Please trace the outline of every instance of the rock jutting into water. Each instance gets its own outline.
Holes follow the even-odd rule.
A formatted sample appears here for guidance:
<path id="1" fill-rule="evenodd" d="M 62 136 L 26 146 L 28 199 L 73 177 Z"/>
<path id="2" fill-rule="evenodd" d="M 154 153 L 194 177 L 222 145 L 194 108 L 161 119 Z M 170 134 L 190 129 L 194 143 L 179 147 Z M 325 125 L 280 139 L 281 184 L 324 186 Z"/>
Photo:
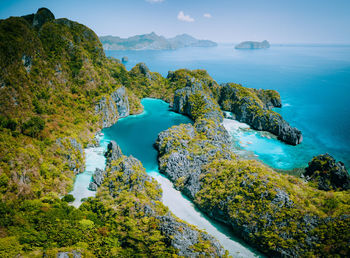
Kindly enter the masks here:
<path id="1" fill-rule="evenodd" d="M 271 90 L 258 90 L 246 88 L 240 85 L 231 83 L 220 84 L 220 94 L 218 98 L 218 102 L 222 109 L 226 111 L 230 111 L 238 121 L 249 124 L 254 129 L 267 131 L 276 135 L 278 139 L 292 145 L 296 145 L 302 143 L 302 133 L 296 128 L 292 127 L 283 119 L 281 115 L 271 110 L 274 107 L 280 107 L 282 106 L 279 94 L 275 91 Z"/>
<path id="2" fill-rule="evenodd" d="M 160 172 L 166 174 L 176 187 L 189 197 L 199 208 L 211 217 L 228 225 L 238 234 L 249 243 L 270 256 L 303 256 L 309 254 L 318 255 L 322 253 L 320 246 L 329 247 L 335 236 L 340 236 L 339 247 L 335 246 L 330 247 L 334 253 L 339 253 L 347 240 L 341 233 L 350 223 L 350 216 L 335 213 L 334 205 L 323 206 L 330 201 L 323 191 L 316 190 L 310 186 L 305 185 L 301 179 L 280 174 L 254 160 L 241 160 L 229 150 L 225 137 L 216 137 L 211 134 L 217 131 L 220 126 L 216 116 L 206 115 L 216 111 L 211 109 L 203 108 L 196 109 L 198 102 L 209 101 L 200 106 L 213 108 L 215 101 L 209 95 L 186 89 L 175 92 L 174 101 L 175 109 L 194 118 L 196 124 L 175 126 L 160 133 L 156 142 L 156 146 L 159 152 L 159 162 Z M 279 99 L 274 97 L 274 92 L 263 92 L 255 91 L 255 99 L 260 95 L 258 102 L 266 108 L 280 105 Z M 347 196 L 338 195 L 339 203 L 345 203 Z M 192 98 L 203 94 L 209 98 Z M 325 233 L 330 227 L 333 231 L 329 235 Z M 199 126 L 205 120 L 207 126 Z"/>
<path id="3" fill-rule="evenodd" d="M 123 155 L 120 148 L 116 142 L 111 141 L 108 145 L 105 155 L 107 159 L 105 176 L 102 181 L 98 189 L 99 192 L 108 192 L 109 195 L 117 200 L 124 191 L 143 199 L 143 202 L 134 202 L 135 209 L 142 211 L 143 217 L 147 217 L 148 220 L 155 219 L 157 223 L 156 228 L 166 237 L 166 242 L 177 250 L 177 255 L 189 257 L 206 256 L 225 256 L 225 251 L 213 237 L 181 221 L 168 212 L 164 212 L 165 206 L 160 202 L 161 198 L 161 189 L 159 184 L 150 176 L 146 173 L 140 161 L 131 156 L 128 157 Z M 193 246 L 205 244 L 209 247 L 205 247 L 193 248 Z"/>
<path id="4" fill-rule="evenodd" d="M 123 57 L 122 58 L 122 62 L 124 63 L 128 62 L 128 58 L 129 57 L 125 56 Z"/>
<path id="5" fill-rule="evenodd" d="M 110 96 L 103 96 L 95 106 L 95 113 L 102 117 L 101 125 L 104 129 L 104 127 L 108 127 L 116 123 L 118 118 L 120 118 L 128 116 L 130 111 L 128 98 L 125 87 L 123 86 L 114 91 Z"/>
<path id="6" fill-rule="evenodd" d="M 265 40 L 261 42 L 251 41 L 246 41 L 242 42 L 234 47 L 236 48 L 234 49 L 257 49 L 270 48 L 270 45 L 268 41 L 266 40 Z"/>
<path id="7" fill-rule="evenodd" d="M 304 175 L 308 181 L 316 182 L 318 189 L 327 191 L 334 190 L 350 190 L 350 178 L 349 174 L 344 165 L 341 161 L 337 162 L 333 157 L 328 154 L 322 154 L 324 155 L 319 155 L 313 158 L 309 163 L 305 170 Z"/>

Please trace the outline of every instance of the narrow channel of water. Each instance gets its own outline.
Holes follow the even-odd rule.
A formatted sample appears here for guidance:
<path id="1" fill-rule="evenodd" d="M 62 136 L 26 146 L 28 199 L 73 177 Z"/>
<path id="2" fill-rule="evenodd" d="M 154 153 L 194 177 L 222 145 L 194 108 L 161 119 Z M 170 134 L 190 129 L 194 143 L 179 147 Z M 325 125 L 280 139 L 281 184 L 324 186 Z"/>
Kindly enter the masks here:
<path id="1" fill-rule="evenodd" d="M 148 174 L 155 178 L 161 186 L 163 191 L 163 195 L 162 200 L 165 205 L 168 206 L 171 212 L 181 219 L 207 232 L 216 238 L 227 251 L 234 257 L 256 257 L 260 254 L 254 250 L 233 235 L 232 231 L 226 226 L 207 217 L 195 207 L 193 203 L 174 188 L 172 183 L 163 175 L 158 172 L 157 152 L 153 146 L 159 133 L 174 125 L 178 125 L 182 123 L 193 123 L 188 117 L 170 111 L 168 104 L 160 100 L 147 98 L 142 100 L 145 111 L 141 114 L 120 119 L 116 124 L 109 128 L 103 129 L 104 137 L 111 140 L 115 140 L 121 148 L 124 155 L 132 155 L 141 161 L 145 168 Z"/>
<path id="2" fill-rule="evenodd" d="M 86 167 L 84 172 L 77 175 L 74 183 L 74 187 L 70 194 L 74 195 L 75 201 L 71 204 L 77 208 L 82 204 L 81 199 L 90 197 L 94 197 L 96 195 L 96 191 L 90 191 L 88 188 L 90 182 L 93 174 L 96 168 L 105 169 L 105 160 L 104 153 L 106 149 L 108 142 L 104 137 L 100 137 L 100 147 L 93 147 L 84 149 L 85 155 L 85 163 Z"/>

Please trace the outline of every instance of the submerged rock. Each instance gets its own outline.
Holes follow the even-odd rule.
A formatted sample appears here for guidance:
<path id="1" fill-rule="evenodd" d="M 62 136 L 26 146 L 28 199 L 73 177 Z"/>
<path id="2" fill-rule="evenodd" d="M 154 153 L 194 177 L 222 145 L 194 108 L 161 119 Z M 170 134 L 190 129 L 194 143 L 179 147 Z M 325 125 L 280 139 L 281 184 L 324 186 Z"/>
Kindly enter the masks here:
<path id="1" fill-rule="evenodd" d="M 349 174 L 344 165 L 341 161 L 337 162 L 333 157 L 328 154 L 322 154 L 324 155 L 319 155 L 313 158 L 309 163 L 305 170 L 304 175 L 308 181 L 312 181 L 317 183 L 318 189 L 327 191 L 332 190 L 350 190 L 350 178 Z"/>

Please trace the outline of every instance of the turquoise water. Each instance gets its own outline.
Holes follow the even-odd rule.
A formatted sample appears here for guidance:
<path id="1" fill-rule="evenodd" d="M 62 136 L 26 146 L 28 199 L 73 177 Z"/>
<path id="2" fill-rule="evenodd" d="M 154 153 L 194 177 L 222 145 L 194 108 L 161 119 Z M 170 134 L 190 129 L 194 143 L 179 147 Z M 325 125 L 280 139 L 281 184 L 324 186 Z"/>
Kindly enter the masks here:
<path id="1" fill-rule="evenodd" d="M 94 191 L 90 191 L 88 188 L 90 182 L 93 174 L 96 168 L 105 169 L 105 160 L 104 153 L 107 147 L 109 141 L 104 137 L 100 137 L 100 147 L 88 148 L 84 149 L 85 157 L 85 165 L 86 167 L 84 172 L 79 174 L 76 176 L 73 190 L 69 193 L 74 196 L 75 200 L 72 204 L 76 207 L 79 207 L 81 203 L 81 199 L 90 197 L 94 197 L 97 193 Z"/>
<path id="2" fill-rule="evenodd" d="M 153 146 L 159 133 L 174 125 L 178 125 L 182 123 L 192 123 L 188 117 L 170 111 L 169 106 L 166 102 L 155 99 L 143 99 L 141 102 L 145 110 L 142 114 L 129 116 L 118 120 L 116 124 L 103 130 L 104 138 L 116 141 L 121 148 L 124 155 L 131 155 L 140 160 L 146 169 L 147 173 L 156 179 L 161 186 L 163 193 L 162 201 L 177 217 L 207 232 L 219 240 L 223 247 L 230 252 L 233 257 L 257 257 L 259 254 L 233 235 L 228 228 L 220 223 L 214 221 L 204 215 L 194 207 L 193 203 L 174 188 L 172 183 L 164 176 L 159 173 L 158 169 L 157 152 Z"/>
<path id="3" fill-rule="evenodd" d="M 212 48 L 185 48 L 177 50 L 151 51 L 106 51 L 106 55 L 116 57 L 129 56 L 129 61 L 126 65 L 127 69 L 131 69 L 137 62 L 145 62 L 152 71 L 156 71 L 166 76 L 168 71 L 181 68 L 196 69 L 206 69 L 213 78 L 220 83 L 225 82 L 236 82 L 248 87 L 279 90 L 284 105 L 282 109 L 276 109 L 291 125 L 299 128 L 303 133 L 304 139 L 303 143 L 295 147 L 284 144 L 274 139 L 269 139 L 253 131 L 238 133 L 242 137 L 251 137 L 248 145 L 239 143 L 246 138 L 238 139 L 238 147 L 251 151 L 266 163 L 274 167 L 287 169 L 306 166 L 308 161 L 314 156 L 323 153 L 329 153 L 350 167 L 350 106 L 348 102 L 350 95 L 350 46 L 273 46 L 269 49 L 255 50 L 235 50 L 232 45 L 222 45 Z"/>

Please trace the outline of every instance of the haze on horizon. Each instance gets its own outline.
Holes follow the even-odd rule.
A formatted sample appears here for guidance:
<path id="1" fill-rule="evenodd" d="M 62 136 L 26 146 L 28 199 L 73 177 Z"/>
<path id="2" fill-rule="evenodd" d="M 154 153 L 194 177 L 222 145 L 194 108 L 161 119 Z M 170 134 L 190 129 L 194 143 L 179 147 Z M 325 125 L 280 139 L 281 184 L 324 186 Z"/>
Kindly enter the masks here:
<path id="1" fill-rule="evenodd" d="M 0 19 L 4 19 L 10 16 L 20 16 L 36 12 L 39 7 L 47 7 L 53 12 L 56 18 L 67 18 L 83 24 L 91 28 L 100 36 L 110 35 L 124 37 L 128 37 L 153 32 L 166 37 L 172 37 L 176 35 L 186 33 L 200 39 L 209 39 L 217 42 L 228 43 L 250 40 L 256 40 L 261 41 L 265 39 L 273 43 L 310 43 L 333 44 L 350 44 L 350 0 L 296 0 L 292 1 L 284 0 L 160 0 L 103 0 L 97 1 L 91 0 L 79 1 L 65 0 L 57 1 L 33 0 L 29 1 L 23 0 L 0 0 Z"/>

